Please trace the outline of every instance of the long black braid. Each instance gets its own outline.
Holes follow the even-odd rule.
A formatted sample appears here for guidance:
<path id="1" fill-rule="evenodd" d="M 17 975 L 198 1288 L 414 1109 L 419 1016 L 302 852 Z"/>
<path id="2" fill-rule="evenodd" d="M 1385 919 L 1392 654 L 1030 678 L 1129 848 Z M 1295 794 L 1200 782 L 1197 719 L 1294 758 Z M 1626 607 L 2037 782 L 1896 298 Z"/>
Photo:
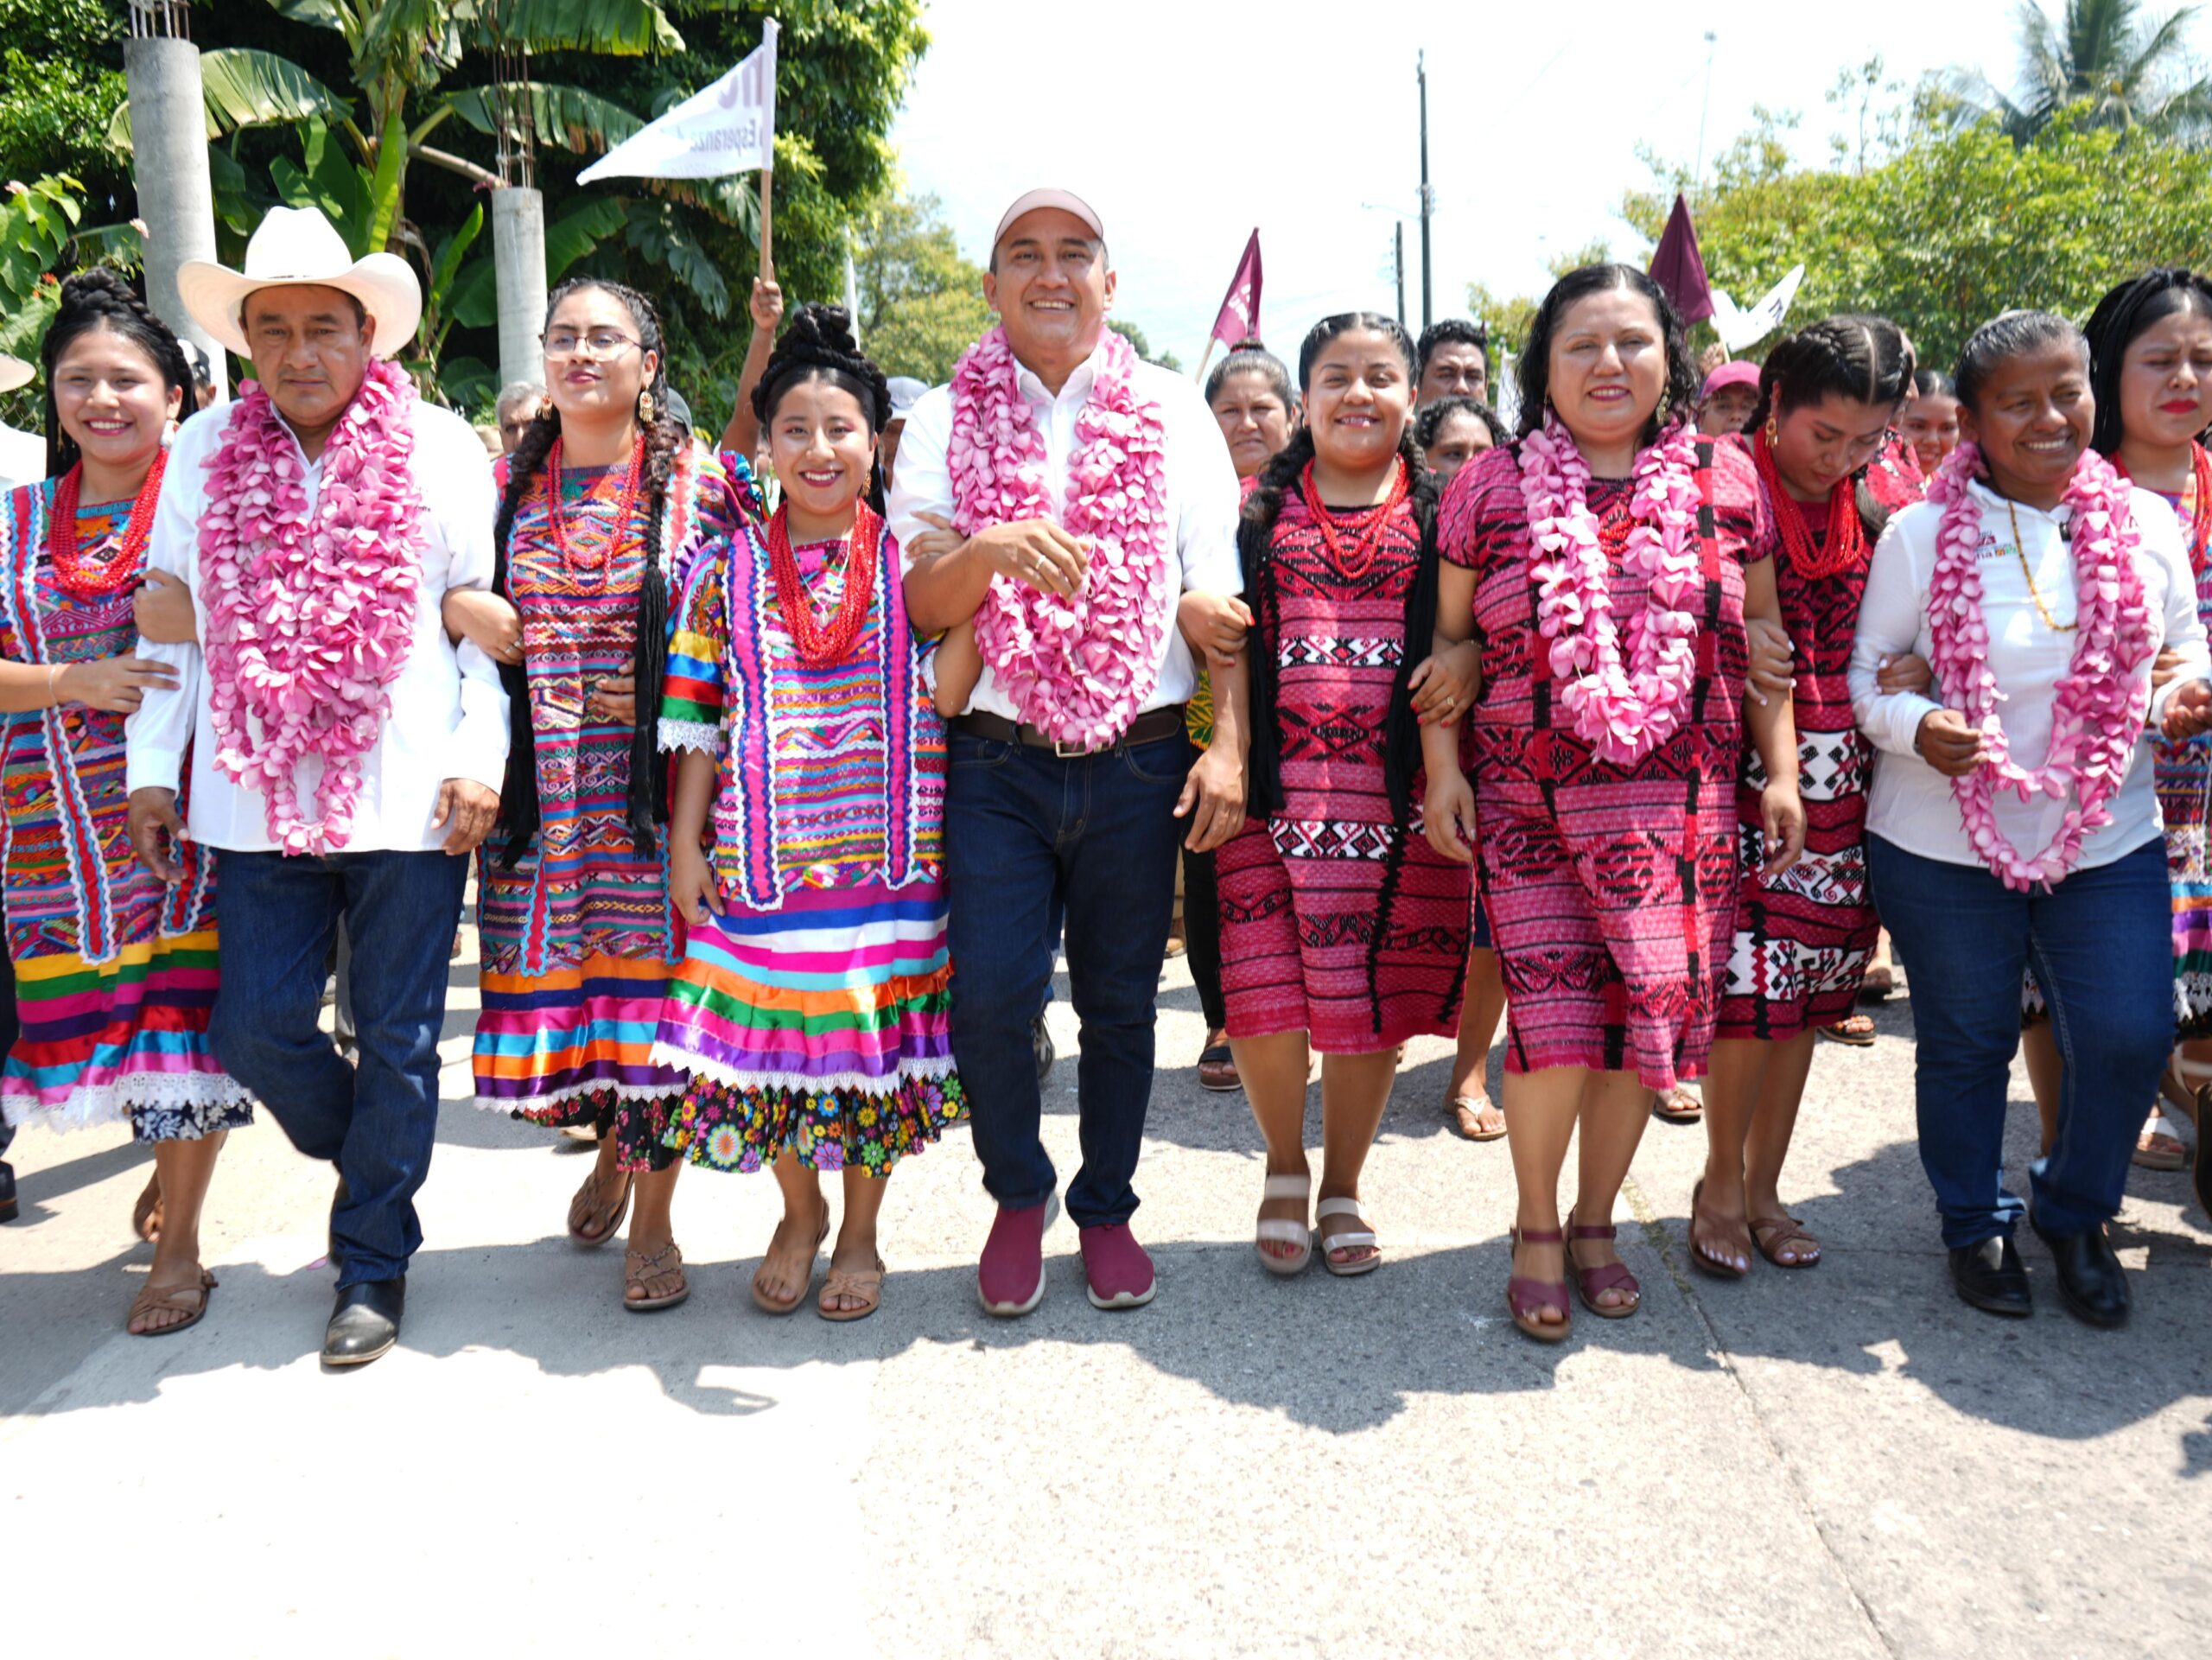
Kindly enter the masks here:
<path id="1" fill-rule="evenodd" d="M 1409 505 L 1420 532 L 1419 562 L 1404 603 L 1405 646 L 1394 679 L 1383 737 L 1384 786 L 1395 815 L 1382 887 L 1369 944 L 1368 979 L 1374 1027 L 1380 1031 L 1379 962 L 1408 849 L 1415 779 L 1423 766 L 1420 722 L 1413 706 L 1410 678 L 1421 661 L 1429 656 L 1439 614 L 1440 559 L 1435 521 L 1442 487 L 1429 471 L 1409 419 L 1399 442 L 1398 453 L 1409 472 Z M 1310 428 L 1302 425 L 1262 473 L 1245 501 L 1238 529 L 1239 550 L 1255 626 L 1247 649 L 1250 736 L 1248 760 L 1249 812 L 1255 818 L 1279 814 L 1284 807 L 1277 709 L 1276 646 L 1279 609 L 1274 582 L 1273 538 L 1286 492 L 1294 489 L 1315 451 Z M 1309 333 L 1300 352 L 1300 388 L 1309 387 L 1313 361 L 1330 340 L 1355 328 L 1381 333 L 1395 341 L 1412 371 L 1413 346 L 1393 320 L 1375 314 L 1356 313 L 1325 318 Z"/>
<path id="2" fill-rule="evenodd" d="M 658 852 L 657 826 L 669 821 L 667 769 L 658 752 L 657 720 L 665 674 L 670 599 L 663 563 L 666 496 L 678 457 L 693 438 L 670 410 L 666 350 L 658 312 L 645 296 L 624 285 L 589 277 L 563 283 L 549 299 L 548 321 L 569 295 L 588 289 L 606 292 L 625 305 L 638 329 L 642 351 L 660 359 L 645 391 L 652 398 L 653 418 L 641 425 L 645 441 L 639 502 L 644 515 L 644 569 L 639 600 L 632 668 L 636 716 L 631 748 L 626 818 L 639 854 L 650 858 Z M 524 665 L 502 664 L 499 670 L 510 702 L 511 742 L 501 806 L 508 834 L 501 863 L 513 868 L 541 825 L 533 727 Z M 558 410 L 548 398 L 528 426 L 512 456 L 495 525 L 495 591 L 514 604 L 509 580 L 509 544 L 516 513 L 562 430 Z"/>

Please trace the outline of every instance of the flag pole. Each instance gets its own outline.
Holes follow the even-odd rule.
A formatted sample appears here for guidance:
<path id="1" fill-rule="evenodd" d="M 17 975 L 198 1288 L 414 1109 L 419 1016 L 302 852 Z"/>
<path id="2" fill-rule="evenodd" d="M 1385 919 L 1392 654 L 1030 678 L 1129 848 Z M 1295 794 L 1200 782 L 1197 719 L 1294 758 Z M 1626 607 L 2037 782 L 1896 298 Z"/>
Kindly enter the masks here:
<path id="1" fill-rule="evenodd" d="M 1194 374 L 1194 380 L 1203 381 L 1205 372 L 1218 340 L 1217 335 L 1210 335 Z"/>
<path id="2" fill-rule="evenodd" d="M 760 172 L 760 200 L 759 253 L 759 273 L 765 281 L 774 281 L 772 249 L 772 169 L 763 168 Z"/>

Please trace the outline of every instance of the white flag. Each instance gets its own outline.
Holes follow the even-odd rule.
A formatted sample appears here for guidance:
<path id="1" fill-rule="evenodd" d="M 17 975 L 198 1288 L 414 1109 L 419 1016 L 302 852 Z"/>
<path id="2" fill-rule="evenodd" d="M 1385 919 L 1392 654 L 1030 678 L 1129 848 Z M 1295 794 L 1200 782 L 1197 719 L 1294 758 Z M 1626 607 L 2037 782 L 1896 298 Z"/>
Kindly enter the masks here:
<path id="1" fill-rule="evenodd" d="M 1514 356 L 1510 351 L 1502 347 L 1494 407 L 1502 424 L 1509 432 L 1516 431 L 1520 418 L 1520 394 Z"/>
<path id="2" fill-rule="evenodd" d="M 1806 274 L 1803 264 L 1794 266 L 1776 287 L 1754 306 L 1740 310 L 1723 290 L 1713 289 L 1715 310 L 1713 321 L 1725 347 L 1732 353 L 1740 353 L 1753 346 L 1781 327 L 1792 301 Z"/>
<path id="3" fill-rule="evenodd" d="M 772 20 L 766 23 L 763 44 L 724 77 L 641 129 L 578 175 L 579 184 L 618 175 L 668 178 L 706 178 L 757 169 L 772 170 L 778 24 Z"/>

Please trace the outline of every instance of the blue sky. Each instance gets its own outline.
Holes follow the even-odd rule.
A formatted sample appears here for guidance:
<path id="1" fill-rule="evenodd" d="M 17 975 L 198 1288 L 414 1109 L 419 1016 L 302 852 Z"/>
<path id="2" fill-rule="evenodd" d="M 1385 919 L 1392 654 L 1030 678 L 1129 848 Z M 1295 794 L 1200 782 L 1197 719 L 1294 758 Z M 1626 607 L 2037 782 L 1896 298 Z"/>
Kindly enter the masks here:
<path id="1" fill-rule="evenodd" d="M 1459 312 L 1470 277 L 1504 290 L 1541 291 L 1547 257 L 1603 236 L 1624 257 L 1645 250 L 1612 212 L 1623 191 L 1649 181 L 1636 148 L 1694 160 L 1706 84 L 1707 29 L 1714 31 L 1707 156 L 1750 125 L 1754 104 L 1801 111 L 1800 152 L 1821 157 L 1845 118 L 1822 100 L 1840 71 L 1880 52 L 1891 76 L 1910 82 L 1925 69 L 1972 62 L 2009 87 L 2015 64 L 2011 0 L 1868 0 L 1819 10 L 1776 3 L 1410 5 L 1399 1 L 1128 0 L 1065 10 L 1006 0 L 935 0 L 926 13 L 934 41 L 893 131 L 910 188 L 938 195 L 964 251 L 980 261 L 1004 204 L 1034 183 L 1063 183 L 1091 199 L 1104 217 L 1121 287 L 1116 309 L 1188 364 L 1194 362 L 1248 234 L 1259 226 L 1268 276 L 1262 315 L 1270 344 L 1290 346 L 1319 315 L 1358 306 L 1392 308 L 1389 256 L 1395 209 L 1412 211 L 1419 195 L 1414 53 L 1427 51 L 1436 315 Z M 1420 315 L 1418 226 L 1407 224 L 1408 320 Z"/>

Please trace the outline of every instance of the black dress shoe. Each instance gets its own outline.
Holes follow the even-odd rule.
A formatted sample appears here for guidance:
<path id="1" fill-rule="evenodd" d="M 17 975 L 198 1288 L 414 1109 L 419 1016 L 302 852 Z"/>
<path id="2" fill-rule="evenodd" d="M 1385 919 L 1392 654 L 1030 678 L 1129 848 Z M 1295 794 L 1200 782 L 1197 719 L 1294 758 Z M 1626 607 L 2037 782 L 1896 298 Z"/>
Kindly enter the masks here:
<path id="1" fill-rule="evenodd" d="M 2088 1325 L 2113 1328 L 2125 1323 L 2129 1314 L 2130 1294 L 2126 1275 L 2101 1226 L 2069 1234 L 2050 1234 L 2037 1225 L 2036 1233 L 2052 1251 L 2063 1301 L 2070 1313 Z"/>
<path id="2" fill-rule="evenodd" d="M 0 1161 L 0 1223 L 12 1222 L 17 1218 L 19 1211 L 15 1177 L 11 1165 Z"/>
<path id="3" fill-rule="evenodd" d="M 387 1281 L 357 1283 L 340 1289 L 322 1349 L 322 1361 L 327 1366 L 348 1366 L 367 1364 L 381 1357 L 396 1345 L 404 1311 L 406 1282 L 404 1275 Z"/>
<path id="4" fill-rule="evenodd" d="M 2010 1235 L 1993 1237 L 1967 1247 L 1952 1249 L 1949 1253 L 1951 1272 L 1959 1296 L 1970 1305 L 1987 1312 L 2012 1317 L 2026 1317 L 2033 1312 L 2028 1277 Z"/>

